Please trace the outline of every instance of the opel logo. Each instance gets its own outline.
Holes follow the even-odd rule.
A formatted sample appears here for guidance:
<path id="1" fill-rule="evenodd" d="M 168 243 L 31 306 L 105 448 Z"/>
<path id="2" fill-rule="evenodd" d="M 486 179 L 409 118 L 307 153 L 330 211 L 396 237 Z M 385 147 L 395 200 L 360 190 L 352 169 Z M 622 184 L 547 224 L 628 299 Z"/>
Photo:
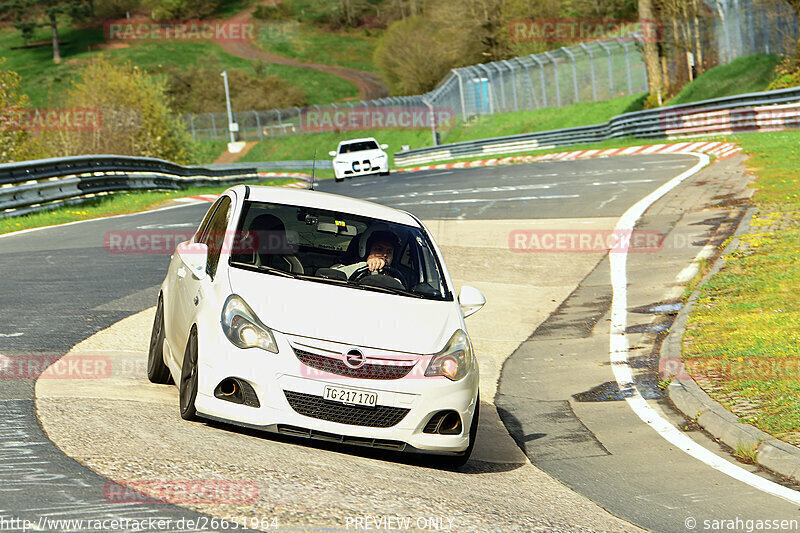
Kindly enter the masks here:
<path id="1" fill-rule="evenodd" d="M 366 361 L 366 357 L 357 349 L 352 349 L 347 352 L 345 359 L 345 364 L 352 369 L 356 369 L 360 368 L 364 365 Z"/>

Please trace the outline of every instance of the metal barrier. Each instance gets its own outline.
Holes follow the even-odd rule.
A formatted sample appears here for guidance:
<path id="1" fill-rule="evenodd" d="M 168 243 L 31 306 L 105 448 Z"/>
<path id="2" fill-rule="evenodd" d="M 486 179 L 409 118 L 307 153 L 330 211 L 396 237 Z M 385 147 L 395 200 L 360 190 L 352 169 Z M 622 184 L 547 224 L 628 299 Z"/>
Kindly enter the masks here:
<path id="1" fill-rule="evenodd" d="M 750 131 L 774 131 L 800 126 L 800 87 L 787 89 L 747 94 L 624 114 L 613 118 L 607 123 L 580 127 L 523 134 L 442 145 L 395 153 L 394 160 L 397 166 L 415 165 L 467 156 L 490 155 L 547 149 L 555 147 L 597 142 L 620 137 L 665 138 L 671 139 L 728 134 Z"/>
<path id="2" fill-rule="evenodd" d="M 260 179 L 256 167 L 252 165 L 230 168 L 210 168 L 183 166 L 159 159 L 104 155 L 97 155 L 28 161 L 0 165 L 0 218 L 25 214 L 80 202 L 113 192 L 142 189 L 179 189 L 194 186 L 225 185 Z"/>

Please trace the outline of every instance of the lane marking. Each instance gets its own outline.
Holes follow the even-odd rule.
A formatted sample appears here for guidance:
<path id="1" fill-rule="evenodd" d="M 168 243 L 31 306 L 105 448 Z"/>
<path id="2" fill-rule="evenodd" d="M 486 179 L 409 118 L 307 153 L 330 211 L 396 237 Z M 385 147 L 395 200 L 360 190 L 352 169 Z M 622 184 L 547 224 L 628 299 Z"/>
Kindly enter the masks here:
<path id="1" fill-rule="evenodd" d="M 618 198 L 618 194 L 614 194 L 612 197 L 607 200 L 603 201 L 602 203 L 598 205 L 597 209 L 602 209 L 608 204 L 614 201 Z"/>
<path id="2" fill-rule="evenodd" d="M 81 220 L 71 222 L 21 230 L 4 234 L 0 234 L 0 239 L 49 229 L 56 228 L 60 228 L 74 225 L 84 223 L 128 217 L 155 213 L 180 208 L 193 207 L 201 204 L 199 203 L 184 203 L 178 205 L 170 206 L 157 209 L 117 215 Z"/>
<path id="3" fill-rule="evenodd" d="M 19 337 L 24 335 L 25 334 L 21 332 L 18 332 L 14 333 L 10 333 L 8 334 L 0 333 L 0 338 L 12 338 Z"/>
<path id="4" fill-rule="evenodd" d="M 427 201 L 423 200 L 418 202 L 390 203 L 391 206 L 429 205 L 434 204 L 448 204 L 471 203 L 502 202 L 537 200 L 564 199 L 573 198 L 579 198 L 580 195 L 575 194 L 573 195 L 561 195 L 539 196 L 534 196 L 507 198 L 487 199 L 465 199 L 455 200 Z"/>
<path id="5" fill-rule="evenodd" d="M 643 422 L 651 427 L 669 442 L 689 455 L 716 470 L 761 491 L 778 497 L 795 504 L 800 504 L 800 493 L 756 475 L 731 463 L 692 440 L 659 414 L 641 395 L 635 385 L 628 361 L 628 342 L 625 332 L 627 324 L 627 252 L 609 253 L 612 290 L 611 322 L 610 331 L 610 356 L 611 364 L 619 389 L 629 395 L 625 400 L 631 408 Z M 692 154 L 700 159 L 697 164 L 669 181 L 636 203 L 623 214 L 615 227 L 615 231 L 632 231 L 637 221 L 652 204 L 674 188 L 709 164 L 710 158 L 705 154 Z"/>

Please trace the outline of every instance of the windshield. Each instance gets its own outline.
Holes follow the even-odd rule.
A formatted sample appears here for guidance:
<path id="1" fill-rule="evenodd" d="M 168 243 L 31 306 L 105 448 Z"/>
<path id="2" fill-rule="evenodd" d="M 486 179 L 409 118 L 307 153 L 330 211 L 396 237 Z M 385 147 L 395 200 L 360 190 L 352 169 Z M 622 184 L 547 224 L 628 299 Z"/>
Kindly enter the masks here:
<path id="1" fill-rule="evenodd" d="M 269 275 L 284 275 L 317 282 L 338 284 L 352 288 L 392 293 L 410 297 L 452 301 L 452 295 L 447 289 L 438 258 L 425 232 L 418 228 L 351 214 L 313 208 L 250 201 L 245 203 L 237 228 L 240 245 L 231 252 L 230 263 L 232 267 L 259 271 Z M 380 258 L 379 267 L 371 269 L 366 261 L 372 256 Z"/>
<path id="2" fill-rule="evenodd" d="M 369 141 L 364 141 L 349 143 L 341 145 L 339 153 L 346 153 L 378 149 L 379 147 L 377 143 L 372 140 L 367 140 Z"/>

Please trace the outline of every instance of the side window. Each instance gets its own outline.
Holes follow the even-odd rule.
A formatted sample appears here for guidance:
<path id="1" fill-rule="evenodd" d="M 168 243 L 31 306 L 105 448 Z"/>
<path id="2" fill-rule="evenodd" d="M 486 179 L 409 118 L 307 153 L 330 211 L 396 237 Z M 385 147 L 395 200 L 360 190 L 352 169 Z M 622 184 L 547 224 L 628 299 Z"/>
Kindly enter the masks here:
<path id="1" fill-rule="evenodd" d="M 220 198 L 213 203 L 204 216 L 199 226 L 194 238 L 194 242 L 203 242 L 202 240 L 207 229 L 210 220 L 213 215 L 220 204 L 224 198 Z"/>
<path id="2" fill-rule="evenodd" d="M 219 206 L 211 218 L 206 229 L 201 236 L 199 241 L 208 245 L 208 258 L 206 268 L 208 275 L 213 279 L 216 273 L 223 245 L 225 241 L 231 209 L 231 199 L 227 195 L 221 198 Z"/>

